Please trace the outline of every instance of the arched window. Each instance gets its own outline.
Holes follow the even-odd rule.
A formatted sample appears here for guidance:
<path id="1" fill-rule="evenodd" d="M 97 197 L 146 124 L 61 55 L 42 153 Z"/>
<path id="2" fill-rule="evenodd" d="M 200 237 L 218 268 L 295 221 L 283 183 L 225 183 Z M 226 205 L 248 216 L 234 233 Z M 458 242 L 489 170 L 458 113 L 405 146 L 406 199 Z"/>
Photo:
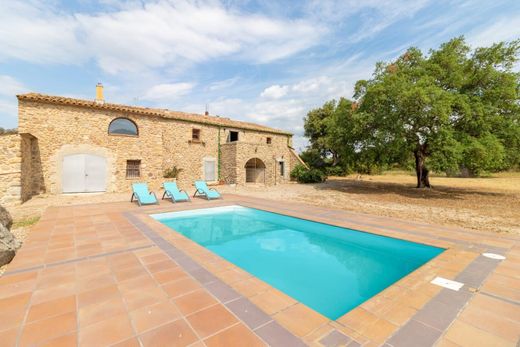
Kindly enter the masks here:
<path id="1" fill-rule="evenodd" d="M 138 129 L 136 124 L 132 121 L 126 118 L 116 118 L 110 123 L 108 131 L 109 133 L 110 134 L 125 135 L 134 136 L 138 136 Z"/>

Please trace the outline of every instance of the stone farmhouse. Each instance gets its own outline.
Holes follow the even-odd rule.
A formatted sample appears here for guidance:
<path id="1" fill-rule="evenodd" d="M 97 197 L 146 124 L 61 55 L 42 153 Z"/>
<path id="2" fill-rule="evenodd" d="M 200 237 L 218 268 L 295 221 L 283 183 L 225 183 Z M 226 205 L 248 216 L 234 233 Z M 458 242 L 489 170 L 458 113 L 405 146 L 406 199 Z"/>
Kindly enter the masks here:
<path id="1" fill-rule="evenodd" d="M 291 169 L 302 161 L 291 146 L 292 133 L 256 124 L 216 116 L 193 114 L 167 110 L 107 103 L 104 99 L 102 85 L 97 84 L 95 101 L 30 93 L 17 96 L 19 121 L 18 134 L 0 135 L 0 205 L 26 201 L 34 195 L 45 193 L 52 194 L 94 192 L 129 192 L 133 182 L 147 182 L 152 190 L 158 191 L 165 180 L 164 171 L 175 167 L 181 170 L 177 180 L 179 187 L 191 192 L 194 180 L 202 179 L 210 183 L 242 184 L 251 183 L 272 185 L 288 181 Z"/>

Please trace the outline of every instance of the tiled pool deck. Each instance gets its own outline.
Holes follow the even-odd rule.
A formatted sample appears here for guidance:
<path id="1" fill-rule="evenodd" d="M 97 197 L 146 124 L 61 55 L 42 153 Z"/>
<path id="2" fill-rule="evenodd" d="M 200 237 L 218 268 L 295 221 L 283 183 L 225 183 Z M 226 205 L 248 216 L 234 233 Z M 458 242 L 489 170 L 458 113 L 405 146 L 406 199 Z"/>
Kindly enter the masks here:
<path id="1" fill-rule="evenodd" d="M 160 206 L 138 208 L 130 203 L 113 203 L 49 208 L 31 231 L 28 239 L 0 281 L 0 345 L 5 346 L 43 345 L 48 346 L 183 346 L 253 346 L 257 345 L 290 346 L 308 345 L 321 346 L 516 346 L 520 335 L 520 238 L 512 235 L 481 234 L 465 230 L 427 225 L 299 204 L 288 204 L 227 194 L 224 200 L 207 202 L 196 198 L 192 203 L 174 204 L 162 201 Z M 447 248 L 445 252 L 336 321 L 328 319 L 149 217 L 153 213 L 232 204 L 238 204 L 351 228 Z M 459 292 L 429 284 L 436 275 L 466 283 Z M 503 262 L 481 256 L 481 252 L 494 252 L 508 257 Z"/>

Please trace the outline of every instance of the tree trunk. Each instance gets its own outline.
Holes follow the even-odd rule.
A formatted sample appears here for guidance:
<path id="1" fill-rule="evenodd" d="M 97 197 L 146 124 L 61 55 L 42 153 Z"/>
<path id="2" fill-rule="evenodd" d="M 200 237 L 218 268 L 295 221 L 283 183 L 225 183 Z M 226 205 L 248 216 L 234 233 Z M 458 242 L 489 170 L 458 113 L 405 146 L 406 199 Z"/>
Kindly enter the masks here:
<path id="1" fill-rule="evenodd" d="M 431 188 L 431 186 L 429 180 L 429 171 L 424 164 L 426 155 L 422 152 L 423 151 L 417 150 L 415 152 L 414 150 L 415 161 L 415 165 L 417 181 L 417 188 L 422 188 L 424 187 Z"/>
<path id="2" fill-rule="evenodd" d="M 339 162 L 339 158 L 338 154 L 334 151 L 329 151 L 332 153 L 333 163 L 332 161 L 332 166 L 336 166 Z"/>

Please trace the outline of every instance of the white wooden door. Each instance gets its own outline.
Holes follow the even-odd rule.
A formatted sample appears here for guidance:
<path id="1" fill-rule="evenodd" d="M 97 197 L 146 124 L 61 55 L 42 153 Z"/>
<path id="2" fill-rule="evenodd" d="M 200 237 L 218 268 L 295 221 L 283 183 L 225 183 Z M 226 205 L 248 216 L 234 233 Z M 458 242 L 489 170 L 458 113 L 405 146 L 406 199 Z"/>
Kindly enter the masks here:
<path id="1" fill-rule="evenodd" d="M 76 154 L 74 155 L 64 156 L 62 170 L 62 192 L 64 193 L 97 192 L 101 192 L 106 190 L 106 160 L 104 157 L 87 154 Z"/>

